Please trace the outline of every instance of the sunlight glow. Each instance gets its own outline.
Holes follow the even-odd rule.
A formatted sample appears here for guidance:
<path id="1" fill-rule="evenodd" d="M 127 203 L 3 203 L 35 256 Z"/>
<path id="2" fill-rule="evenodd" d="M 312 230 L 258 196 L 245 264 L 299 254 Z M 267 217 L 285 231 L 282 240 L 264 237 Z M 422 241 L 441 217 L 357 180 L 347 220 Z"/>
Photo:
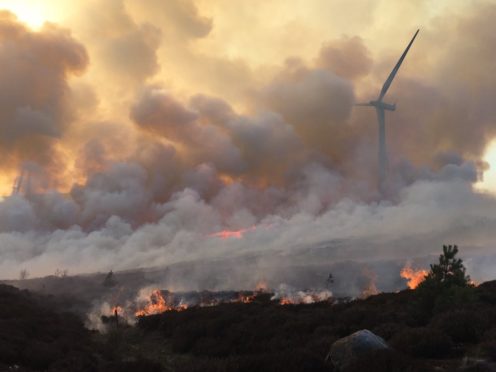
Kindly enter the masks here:
<path id="1" fill-rule="evenodd" d="M 41 27 L 45 22 L 49 20 L 48 8 L 43 1 L 39 1 L 5 0 L 0 0 L 0 9 L 10 11 L 16 15 L 18 19 L 27 24 L 31 29 L 37 29 Z"/>

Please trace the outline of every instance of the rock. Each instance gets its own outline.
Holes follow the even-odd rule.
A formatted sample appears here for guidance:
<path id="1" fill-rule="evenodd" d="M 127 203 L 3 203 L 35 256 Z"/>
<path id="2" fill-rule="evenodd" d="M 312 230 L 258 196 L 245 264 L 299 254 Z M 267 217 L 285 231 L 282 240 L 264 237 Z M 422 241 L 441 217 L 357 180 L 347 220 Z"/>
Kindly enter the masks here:
<path id="1" fill-rule="evenodd" d="M 388 349 L 389 347 L 383 339 L 370 331 L 365 329 L 356 332 L 350 335 L 335 341 L 331 347 L 326 359 L 330 359 L 334 366 L 339 369 L 346 367 L 352 360 L 375 350 Z"/>

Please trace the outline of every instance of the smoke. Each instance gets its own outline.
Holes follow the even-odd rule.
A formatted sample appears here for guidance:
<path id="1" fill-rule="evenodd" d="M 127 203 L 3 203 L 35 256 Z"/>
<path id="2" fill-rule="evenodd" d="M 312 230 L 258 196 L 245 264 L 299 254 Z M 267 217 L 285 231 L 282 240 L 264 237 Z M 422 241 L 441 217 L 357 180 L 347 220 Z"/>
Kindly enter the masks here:
<path id="1" fill-rule="evenodd" d="M 6 12 L 0 18 L 0 60 L 5 67 L 0 74 L 0 82 L 12 89 L 0 91 L 0 147 L 6 169 L 24 169 L 29 176 L 18 193 L 0 201 L 0 271 L 4 278 L 17 277 L 22 267 L 35 276 L 49 275 L 59 267 L 77 273 L 167 266 L 161 284 L 180 290 L 253 288 L 263 278 L 274 289 L 286 282 L 297 293 L 306 286 L 323 287 L 330 270 L 337 281 L 331 292 L 360 294 L 365 289 L 393 289 L 402 284 L 399 269 L 412 256 L 425 263 L 445 243 L 458 243 L 476 280 L 492 278 L 495 273 L 485 265 L 479 279 L 475 270 L 489 253 L 494 240 L 496 199 L 473 188 L 485 168 L 480 158 L 494 134 L 493 76 L 477 67 L 492 60 L 490 14 L 496 12 L 494 4 L 456 16 L 452 22 L 436 18 L 421 33 L 387 97 L 398 102 L 398 111 L 387 116 L 388 140 L 391 161 L 389 173 L 390 194 L 382 200 L 376 190 L 377 150 L 375 112 L 353 106 L 356 101 L 373 99 L 402 49 L 374 55 L 363 36 L 345 36 L 324 40 L 311 57 L 295 55 L 278 65 L 255 68 L 246 61 L 210 54 L 200 47 L 214 36 L 216 22 L 192 2 L 152 2 L 146 10 L 139 2 L 114 0 L 98 7 L 92 1 L 85 4 L 73 33 L 51 24 L 33 32 Z M 177 49 L 177 66 L 198 79 L 198 89 L 191 93 L 163 70 L 171 63 L 162 59 L 172 51 Z M 438 49 L 441 36 L 451 32 L 453 47 Z M 87 70 L 87 74 L 74 81 L 68 79 Z M 466 68 L 453 60 L 468 62 Z M 217 234 L 225 229 L 236 233 Z"/>
<path id="2" fill-rule="evenodd" d="M 63 136 L 75 115 L 71 100 L 71 92 L 67 81 L 70 76 L 82 74 L 88 63 L 88 57 L 83 46 L 71 37 L 70 31 L 50 24 L 45 25 L 41 31 L 34 33 L 18 22 L 11 13 L 0 11 L 0 62 L 2 66 L 0 73 L 0 83 L 3 88 L 0 93 L 0 153 L 3 159 L 1 168 L 5 171 L 14 167 L 22 161 L 33 160 L 47 168 L 59 164 L 57 153 L 57 140 Z"/>

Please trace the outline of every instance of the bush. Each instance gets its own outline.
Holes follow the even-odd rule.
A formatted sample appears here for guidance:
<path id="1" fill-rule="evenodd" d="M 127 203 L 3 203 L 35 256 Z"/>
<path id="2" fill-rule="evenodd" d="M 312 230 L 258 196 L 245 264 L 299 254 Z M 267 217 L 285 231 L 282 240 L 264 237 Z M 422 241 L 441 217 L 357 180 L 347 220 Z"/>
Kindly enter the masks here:
<path id="1" fill-rule="evenodd" d="M 225 359 L 209 358 L 197 360 L 184 360 L 176 362 L 173 369 L 178 372 L 275 372 L 300 372 L 304 371 L 321 372 L 329 372 L 333 370 L 331 366 L 325 364 L 323 359 L 311 353 L 296 350 L 291 352 L 290 351 L 271 354 L 262 354 L 230 357 Z"/>
<path id="2" fill-rule="evenodd" d="M 387 322 L 389 323 L 384 323 L 379 325 L 372 329 L 372 332 L 377 335 L 381 337 L 385 340 L 387 340 L 391 339 L 394 335 L 398 333 L 403 329 L 405 328 L 405 326 L 401 324 Z"/>
<path id="3" fill-rule="evenodd" d="M 466 270 L 461 259 L 456 258 L 458 251 L 458 247 L 449 245 L 443 245 L 443 252 L 439 257 L 439 263 L 430 266 L 431 270 L 424 280 L 420 285 L 420 286 L 431 283 L 435 285 L 449 287 L 454 286 L 465 287 L 470 285 L 470 277 L 466 274 Z"/>
<path id="4" fill-rule="evenodd" d="M 343 369 L 343 372 L 361 372 L 365 371 L 370 372 L 402 372 L 415 371 L 412 362 L 412 360 L 405 355 L 391 349 L 385 349 L 381 350 L 377 350 L 362 356 L 352 361 L 349 366 Z"/>
<path id="5" fill-rule="evenodd" d="M 449 336 L 437 329 L 422 327 L 424 328 L 407 328 L 395 335 L 391 340 L 391 345 L 399 350 L 408 354 L 414 357 L 428 358 L 445 357 L 451 353 L 453 346 L 453 344 Z"/>
<path id="6" fill-rule="evenodd" d="M 151 361 L 144 359 L 140 359 L 135 361 L 126 361 L 116 362 L 109 364 L 105 367 L 105 371 L 110 372 L 137 372 L 135 371 L 144 372 L 160 372 L 164 370 L 159 363 Z"/>
<path id="7" fill-rule="evenodd" d="M 434 313 L 439 313 L 448 309 L 453 308 L 461 304 L 474 303 L 477 299 L 476 291 L 471 283 L 470 278 L 465 272 L 465 268 L 461 259 L 455 258 L 458 251 L 457 246 L 450 246 L 443 246 L 443 254 L 440 255 L 438 264 L 431 265 L 431 270 L 423 282 L 421 282 L 415 291 L 415 298 L 410 307 L 410 315 L 416 325 L 423 325 L 427 324 Z"/>
<path id="8" fill-rule="evenodd" d="M 473 311 L 461 310 L 455 310 L 436 316 L 432 322 L 432 326 L 442 331 L 452 338 L 452 340 L 457 343 L 473 343 L 478 342 L 481 337 L 486 326 L 486 322 L 482 318 L 479 313 Z"/>

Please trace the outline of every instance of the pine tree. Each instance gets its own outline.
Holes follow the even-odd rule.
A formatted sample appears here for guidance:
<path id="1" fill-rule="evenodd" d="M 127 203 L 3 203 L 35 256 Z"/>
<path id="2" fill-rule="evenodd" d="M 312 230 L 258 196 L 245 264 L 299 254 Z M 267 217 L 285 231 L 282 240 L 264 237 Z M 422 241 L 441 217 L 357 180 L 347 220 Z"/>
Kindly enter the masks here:
<path id="1" fill-rule="evenodd" d="M 430 271 L 423 282 L 415 289 L 415 299 L 411 304 L 411 316 L 420 325 L 428 323 L 433 315 L 455 308 L 460 305 L 470 303 L 475 300 L 475 295 L 474 288 L 472 284 L 461 259 L 457 258 L 458 246 L 444 245 L 443 252 L 439 257 L 439 263 L 430 265 Z"/>
<path id="2" fill-rule="evenodd" d="M 470 277 L 466 274 L 466 270 L 461 259 L 456 257 L 458 250 L 457 244 L 453 246 L 449 245 L 443 245 L 443 252 L 439 257 L 439 263 L 430 265 L 431 269 L 425 280 L 427 286 L 431 281 L 431 284 L 436 284 L 445 287 L 457 286 L 464 287 L 470 285 Z"/>

